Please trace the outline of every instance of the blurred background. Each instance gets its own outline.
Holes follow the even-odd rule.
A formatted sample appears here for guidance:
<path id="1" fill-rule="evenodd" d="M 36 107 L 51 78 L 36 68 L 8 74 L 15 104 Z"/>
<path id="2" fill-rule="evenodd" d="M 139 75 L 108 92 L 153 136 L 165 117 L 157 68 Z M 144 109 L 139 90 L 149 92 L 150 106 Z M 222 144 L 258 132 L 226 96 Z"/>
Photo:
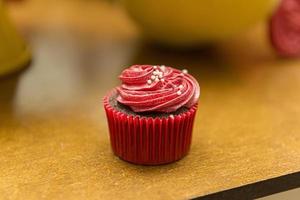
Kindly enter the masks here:
<path id="1" fill-rule="evenodd" d="M 259 65 L 264 62 L 272 62 L 277 57 L 270 43 L 268 29 L 268 21 L 278 2 L 273 0 L 255 1 L 246 4 L 239 1 L 214 1 L 200 3 L 192 0 L 187 2 L 180 1 L 175 3 L 167 0 L 162 1 L 158 4 L 153 1 L 137 1 L 131 0 L 123 1 L 87 0 L 63 0 L 58 3 L 50 0 L 14 0 L 2 2 L 3 19 L 8 15 L 10 19 L 3 20 L 3 29 L 1 56 L 4 64 L 0 68 L 3 76 L 17 70 L 31 62 L 30 67 L 20 75 L 19 85 L 15 99 L 18 112 L 36 106 L 38 110 L 45 109 L 49 106 L 58 106 L 64 102 L 68 102 L 67 98 L 75 99 L 95 86 L 97 90 L 106 91 L 113 85 L 119 83 L 115 78 L 124 68 L 134 63 L 165 63 L 176 67 L 185 66 L 194 71 L 212 71 L 216 77 L 228 70 L 246 71 L 254 63 Z M 55 98 L 50 102 L 44 100 L 44 99 Z M 240 66 L 234 70 L 232 66 Z M 38 105 L 43 101 L 43 106 Z M 26 102 L 31 104 L 25 106 Z"/>
<path id="2" fill-rule="evenodd" d="M 242 122 L 233 130 L 241 130 L 242 137 L 232 144 L 246 146 L 262 139 L 265 144 L 273 144 L 269 140 L 285 138 L 285 133 L 276 134 L 266 133 L 269 127 L 276 127 L 283 123 L 298 128 L 300 96 L 296 94 L 300 86 L 299 36 L 298 31 L 282 25 L 289 21 L 299 28 L 297 20 L 288 21 L 283 11 L 278 13 L 283 1 L 275 0 L 253 0 L 249 1 L 231 0 L 163 0 L 157 1 L 145 0 L 7 0 L 0 3 L 0 143 L 3 148 L 0 157 L 4 164 L 0 169 L 3 175 L 0 181 L 0 191 L 12 198 L 22 196 L 21 193 L 39 197 L 39 192 L 46 189 L 39 184 L 45 175 L 54 180 L 54 189 L 42 193 L 57 197 L 55 193 L 69 178 L 59 176 L 59 169 L 76 177 L 76 172 L 81 170 L 84 175 L 80 180 L 86 183 L 83 177 L 99 170 L 118 169 L 122 164 L 110 161 L 110 152 L 104 113 L 102 109 L 101 100 L 106 92 L 119 84 L 118 76 L 122 70 L 133 64 L 163 64 L 180 68 L 187 68 L 199 81 L 202 92 L 201 103 L 203 107 L 196 127 L 203 135 L 195 136 L 194 140 L 195 146 L 208 147 L 205 151 L 195 147 L 191 153 L 205 159 L 206 152 L 219 152 L 217 160 L 226 152 L 223 133 L 209 134 L 218 125 L 228 124 L 228 135 L 224 138 L 238 138 L 239 134 L 231 133 L 232 124 L 238 119 Z M 197 195 L 194 187 L 178 194 L 180 199 Z M 75 197 L 76 180 L 65 190 L 71 192 L 62 197 Z M 219 190 L 232 187 L 225 179 L 212 188 Z M 286 0 L 289 4 L 287 11 L 297 12 L 300 4 Z M 274 166 L 274 160 L 279 154 L 266 155 L 265 162 L 273 163 L 267 167 Z M 70 170 L 68 155 L 77 157 Z M 93 180 L 98 183 L 109 178 L 101 175 Z M 300 192 L 293 193 L 283 198 L 296 199 Z M 53 165 L 59 166 L 54 175 L 48 171 Z M 32 161 L 37 164 L 32 170 L 26 171 Z M 100 187 L 103 191 L 112 189 L 107 184 Z M 240 165 L 241 160 L 246 153 L 236 160 L 236 167 Z M 193 168 L 187 168 L 185 174 L 193 174 Z M 36 184 L 40 187 L 33 193 L 29 192 Z M 220 141 L 219 146 L 212 147 L 212 141 Z M 256 182 L 256 174 L 246 180 Z M 94 162 L 91 168 L 85 166 L 85 162 Z M 283 165 L 280 169 L 289 171 L 289 165 Z M 265 168 L 270 177 L 274 175 L 269 168 Z M 299 155 L 295 150 L 291 160 Z M 160 171 L 150 171 L 154 177 Z M 276 16 L 284 16 L 283 22 Z M 97 189 L 90 186 L 86 191 Z M 285 141 L 299 141 L 291 138 Z M 258 178 L 262 178 L 260 173 L 256 173 Z M 191 181 L 182 177 L 182 181 Z M 254 130 L 258 135 L 251 135 Z M 195 161 L 194 166 L 201 166 Z M 96 156 L 90 152 L 98 152 Z M 113 163 L 114 167 L 110 167 L 109 163 Z M 278 106 L 284 111 L 278 111 Z M 206 191 L 210 191 L 209 185 Z"/>

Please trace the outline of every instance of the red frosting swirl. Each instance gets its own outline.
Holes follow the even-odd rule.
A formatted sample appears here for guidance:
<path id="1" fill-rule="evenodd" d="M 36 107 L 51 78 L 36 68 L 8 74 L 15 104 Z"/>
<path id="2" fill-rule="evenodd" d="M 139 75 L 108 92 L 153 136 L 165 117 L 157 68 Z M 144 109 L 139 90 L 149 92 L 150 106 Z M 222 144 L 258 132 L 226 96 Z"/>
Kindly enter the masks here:
<path id="1" fill-rule="evenodd" d="M 170 67 L 145 65 L 135 65 L 124 70 L 120 76 L 123 85 L 117 88 L 118 94 L 117 101 L 130 107 L 135 112 L 164 112 L 168 113 L 173 112 L 182 107 L 190 108 L 197 103 L 200 95 L 200 88 L 198 83 L 195 78 L 188 74 L 186 70 L 181 71 Z"/>

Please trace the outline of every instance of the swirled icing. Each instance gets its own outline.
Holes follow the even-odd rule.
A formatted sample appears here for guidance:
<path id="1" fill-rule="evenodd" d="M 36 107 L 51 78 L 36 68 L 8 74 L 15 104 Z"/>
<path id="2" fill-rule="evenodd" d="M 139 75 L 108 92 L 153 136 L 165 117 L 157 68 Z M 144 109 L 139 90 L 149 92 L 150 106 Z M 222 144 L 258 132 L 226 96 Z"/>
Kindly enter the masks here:
<path id="1" fill-rule="evenodd" d="M 194 77 L 189 74 L 184 70 L 180 71 L 171 67 L 146 65 L 134 65 L 124 70 L 119 77 L 123 84 L 117 88 L 118 95 L 116 100 L 120 103 L 130 107 L 135 112 L 164 112 L 168 113 L 173 112 L 182 107 L 190 108 L 197 103 L 200 95 L 200 88 L 198 83 Z"/>

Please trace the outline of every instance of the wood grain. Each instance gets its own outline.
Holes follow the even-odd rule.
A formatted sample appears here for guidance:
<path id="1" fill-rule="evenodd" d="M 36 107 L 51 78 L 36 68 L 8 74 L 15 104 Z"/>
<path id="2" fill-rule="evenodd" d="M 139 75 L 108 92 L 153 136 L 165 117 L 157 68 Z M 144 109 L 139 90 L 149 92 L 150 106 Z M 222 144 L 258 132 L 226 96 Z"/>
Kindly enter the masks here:
<path id="1" fill-rule="evenodd" d="M 240 192 L 240 196 L 248 199 L 288 189 L 284 178 L 290 174 L 294 188 L 300 186 L 295 177 L 299 177 L 300 163 L 300 62 L 296 60 L 286 60 L 275 57 L 268 45 L 263 25 L 249 33 L 211 47 L 186 51 L 178 51 L 151 46 L 141 40 L 139 32 L 117 4 L 111 4 L 101 1 L 62 1 L 58 3 L 48 0 L 30 0 L 8 4 L 10 14 L 31 45 L 34 57 L 32 65 L 25 71 L 0 79 L 0 199 L 177 199 L 193 198 L 230 190 Z M 117 76 L 125 67 L 135 63 L 146 63 L 171 65 L 177 67 L 186 67 L 200 82 L 202 94 L 198 114 L 196 118 L 192 148 L 190 154 L 182 160 L 173 164 L 156 167 L 135 166 L 122 161 L 113 156 L 109 145 L 107 124 L 102 106 L 102 97 L 110 89 L 119 84 Z M 252 192 L 237 189 L 253 185 Z M 278 179 L 272 190 L 268 181 Z"/>

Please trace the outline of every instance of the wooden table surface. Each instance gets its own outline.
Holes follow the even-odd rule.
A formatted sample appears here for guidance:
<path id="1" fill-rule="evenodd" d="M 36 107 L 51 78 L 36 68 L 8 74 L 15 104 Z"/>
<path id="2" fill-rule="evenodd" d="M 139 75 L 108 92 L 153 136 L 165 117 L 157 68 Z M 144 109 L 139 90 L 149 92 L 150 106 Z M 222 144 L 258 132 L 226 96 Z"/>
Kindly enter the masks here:
<path id="1" fill-rule="evenodd" d="M 189 51 L 177 51 L 153 47 L 143 42 L 137 29 L 118 5 L 99 1 L 75 1 L 28 0 L 19 2 L 11 2 L 8 6 L 10 14 L 17 26 L 24 34 L 32 48 L 33 58 L 32 65 L 22 72 L 0 79 L 0 199 L 184 199 L 198 197 L 205 199 L 217 199 L 224 198 L 233 199 L 254 198 L 300 186 L 300 61 L 280 59 L 273 55 L 268 45 L 263 25 L 248 33 L 209 48 Z M 101 99 L 108 90 L 119 84 L 118 75 L 125 67 L 137 63 L 163 64 L 178 67 L 186 67 L 200 82 L 202 93 L 198 114 L 196 118 L 192 148 L 189 155 L 182 160 L 173 164 L 155 167 L 136 166 L 122 161 L 113 155 L 109 143 L 107 126 Z"/>

